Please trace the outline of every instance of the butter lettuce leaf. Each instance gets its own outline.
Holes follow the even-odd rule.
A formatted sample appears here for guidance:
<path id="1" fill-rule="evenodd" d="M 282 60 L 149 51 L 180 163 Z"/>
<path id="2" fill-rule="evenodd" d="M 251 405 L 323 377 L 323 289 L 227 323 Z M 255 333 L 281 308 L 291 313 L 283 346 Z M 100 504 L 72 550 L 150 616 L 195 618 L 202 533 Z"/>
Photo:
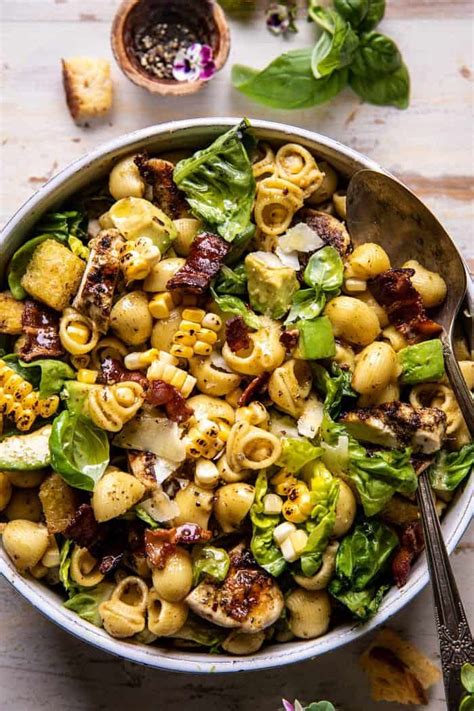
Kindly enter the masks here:
<path id="1" fill-rule="evenodd" d="M 460 450 L 449 453 L 444 450 L 439 451 L 434 462 L 429 471 L 431 485 L 436 491 L 450 492 L 456 489 L 463 480 L 471 473 L 474 466 L 474 443 L 470 443 L 462 447 Z"/>
<path id="2" fill-rule="evenodd" d="M 69 600 L 64 603 L 64 607 L 69 610 L 73 611 L 83 619 L 98 627 L 102 627 L 102 621 L 99 612 L 99 607 L 101 603 L 106 601 L 110 598 L 115 587 L 114 583 L 102 582 L 91 588 L 82 588 L 72 596 Z"/>
<path id="3" fill-rule="evenodd" d="M 174 180 L 179 189 L 183 191 L 194 214 L 218 232 L 226 241 L 231 242 L 249 227 L 256 188 L 251 163 L 246 146 L 250 123 L 244 119 L 240 124 L 219 137 L 209 146 L 177 164 L 174 171 Z"/>
<path id="4" fill-rule="evenodd" d="M 346 370 L 342 368 L 335 362 L 331 363 L 329 371 L 320 364 L 312 362 L 311 367 L 316 389 L 325 397 L 324 404 L 325 409 L 331 417 L 338 417 L 340 413 L 344 397 L 354 399 L 358 396 L 351 386 L 352 374 L 350 370 Z"/>
<path id="5" fill-rule="evenodd" d="M 312 576 L 318 571 L 322 563 L 322 556 L 327 546 L 334 527 L 336 505 L 339 492 L 339 481 L 329 471 L 322 462 L 318 461 L 312 465 L 312 472 L 309 478 L 310 495 L 313 507 L 310 518 L 306 520 L 305 524 L 308 540 L 305 548 L 300 558 L 301 573 L 306 576 Z"/>
<path id="6" fill-rule="evenodd" d="M 225 578 L 229 569 L 230 563 L 230 559 L 226 550 L 210 546 L 195 547 L 193 551 L 192 561 L 193 565 L 193 586 L 197 585 L 203 577 L 210 576 L 215 582 L 222 582 Z"/>
<path id="7" fill-rule="evenodd" d="M 273 531 L 280 521 L 280 515 L 271 515 L 263 513 L 263 499 L 267 492 L 268 488 L 268 481 L 266 471 L 260 471 L 255 484 L 255 499 L 250 511 L 250 516 L 252 523 L 252 529 L 251 550 L 256 562 L 269 573 L 276 577 L 282 573 L 287 566 L 287 564 L 279 548 L 275 543 L 273 539 Z"/>
<path id="8" fill-rule="evenodd" d="M 280 456 L 277 462 L 277 466 L 286 468 L 290 473 L 295 473 L 311 462 L 320 457 L 323 451 L 321 447 L 316 447 L 303 437 L 298 438 L 288 437 L 284 437 L 281 442 L 282 447 Z"/>
<path id="9" fill-rule="evenodd" d="M 377 611 L 383 596 L 389 587 L 385 575 L 391 555 L 398 545 L 398 537 L 388 526 L 377 520 L 363 522 L 356 526 L 353 532 L 344 537 L 337 552 L 335 576 L 331 582 L 328 589 L 331 595 L 347 606 L 356 617 L 363 620 L 367 619 Z"/>

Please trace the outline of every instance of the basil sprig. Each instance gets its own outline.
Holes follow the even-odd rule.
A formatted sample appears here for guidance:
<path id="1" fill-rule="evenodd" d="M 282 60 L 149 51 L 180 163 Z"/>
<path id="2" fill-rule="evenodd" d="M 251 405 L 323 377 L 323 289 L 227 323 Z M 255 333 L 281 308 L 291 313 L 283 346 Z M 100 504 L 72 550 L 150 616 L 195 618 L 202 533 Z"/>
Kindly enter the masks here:
<path id="1" fill-rule="evenodd" d="M 334 0 L 334 8 L 323 7 L 314 0 L 309 0 L 308 17 L 320 28 L 321 33 L 314 47 L 295 50 L 283 53 L 261 71 L 242 65 L 234 65 L 232 72 L 233 86 L 253 100 L 270 107 L 280 109 L 308 108 L 332 100 L 347 84 L 366 102 L 378 105 L 390 105 L 402 109 L 409 105 L 410 82 L 408 70 L 395 43 L 388 37 L 374 30 L 385 14 L 385 0 Z"/>

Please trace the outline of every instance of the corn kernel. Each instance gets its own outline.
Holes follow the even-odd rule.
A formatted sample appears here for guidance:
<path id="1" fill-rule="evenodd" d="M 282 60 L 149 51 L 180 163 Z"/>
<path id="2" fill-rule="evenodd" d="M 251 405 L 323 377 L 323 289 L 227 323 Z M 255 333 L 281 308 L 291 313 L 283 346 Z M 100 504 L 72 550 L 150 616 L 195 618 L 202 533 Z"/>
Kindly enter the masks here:
<path id="1" fill-rule="evenodd" d="M 220 330 L 222 326 L 222 321 L 218 315 L 211 312 L 208 312 L 202 320 L 201 325 L 204 328 L 209 329 L 216 332 Z"/>
<path id="2" fill-rule="evenodd" d="M 272 477 L 271 482 L 274 487 L 277 494 L 286 496 L 292 488 L 298 484 L 298 481 L 294 475 L 285 469 L 281 469 L 277 474 Z"/>
<path id="3" fill-rule="evenodd" d="M 221 422 L 219 424 L 219 432 L 218 436 L 221 441 L 225 443 L 228 439 L 230 433 L 231 427 L 227 423 Z"/>
<path id="4" fill-rule="evenodd" d="M 149 302 L 148 307 L 153 318 L 158 319 L 164 319 L 169 317 L 171 309 L 174 307 L 172 296 L 169 292 L 164 292 L 154 296 Z"/>
<path id="5" fill-rule="evenodd" d="M 187 332 L 193 335 L 199 332 L 200 329 L 198 324 L 196 322 L 185 320 L 183 319 L 180 324 L 180 330 L 183 331 Z"/>
<path id="6" fill-rule="evenodd" d="M 159 355 L 159 351 L 155 348 L 151 348 L 146 351 L 140 352 L 135 352 L 127 354 L 124 359 L 124 364 L 127 369 L 132 370 L 138 370 L 147 367 L 157 359 Z"/>
<path id="7" fill-rule="evenodd" d="M 15 421 L 17 428 L 21 431 L 26 431 L 30 429 L 36 419 L 36 415 L 32 409 L 25 409 L 15 417 Z"/>
<path id="8" fill-rule="evenodd" d="M 263 496 L 263 511 L 265 514 L 274 515 L 280 514 L 282 508 L 283 502 L 281 498 L 276 494 L 271 493 Z"/>
<path id="9" fill-rule="evenodd" d="M 171 346 L 170 351 L 171 354 L 179 358 L 190 359 L 193 355 L 193 348 L 189 346 L 183 346 L 175 344 Z"/>
<path id="10" fill-rule="evenodd" d="M 182 345 L 191 347 L 195 345 L 196 341 L 196 336 L 181 330 L 178 330 L 173 337 L 173 342 Z"/>
<path id="11" fill-rule="evenodd" d="M 77 373 L 77 381 L 82 383 L 89 384 L 93 384 L 96 382 L 98 375 L 98 371 L 89 369 L 81 368 Z"/>
<path id="12" fill-rule="evenodd" d="M 178 359 L 173 356 L 169 353 L 165 351 L 160 350 L 159 353 L 158 357 L 160 361 L 160 362 L 177 366 L 179 362 Z"/>
<path id="13" fill-rule="evenodd" d="M 197 355 L 204 356 L 205 356 L 209 355 L 212 351 L 212 346 L 207 343 L 203 342 L 199 340 L 195 343 L 193 352 Z"/>
<path id="14" fill-rule="evenodd" d="M 36 410 L 38 415 L 43 418 L 48 418 L 55 413 L 59 406 L 59 398 L 56 394 L 45 399 L 39 399 L 38 401 Z"/>
<path id="15" fill-rule="evenodd" d="M 290 534 L 289 539 L 297 556 L 301 556 L 306 546 L 308 541 L 308 537 L 305 531 L 298 529 Z"/>
<path id="16" fill-rule="evenodd" d="M 68 336 L 72 338 L 75 342 L 84 345 L 89 341 L 90 335 L 90 330 L 87 324 L 78 321 L 74 321 L 67 325 L 67 332 Z"/>
<path id="17" fill-rule="evenodd" d="M 344 283 L 344 291 L 349 293 L 356 292 L 361 292 L 365 291 L 367 287 L 367 283 L 365 280 L 353 278 L 347 278 Z"/>
<path id="18" fill-rule="evenodd" d="M 186 398 L 190 395 L 196 384 L 196 379 L 192 376 L 188 374 L 186 377 L 184 384 L 181 386 L 181 390 L 182 396 Z"/>
<path id="19" fill-rule="evenodd" d="M 182 313 L 182 318 L 187 321 L 191 321 L 197 323 L 201 323 L 207 313 L 203 309 L 197 308 L 185 308 Z"/>
<path id="20" fill-rule="evenodd" d="M 185 371 L 181 369 L 176 369 L 176 371 L 171 378 L 169 385 L 170 384 L 179 389 L 182 387 L 185 382 L 187 375 Z"/>
<path id="21" fill-rule="evenodd" d="M 276 543 L 281 547 L 281 544 L 296 530 L 296 526 L 289 522 L 284 522 L 275 527 L 273 533 L 273 537 Z"/>
<path id="22" fill-rule="evenodd" d="M 217 340 L 217 334 L 213 331 L 209 329 L 201 328 L 198 335 L 200 341 L 204 342 L 211 345 L 215 344 Z"/>
<path id="23" fill-rule="evenodd" d="M 288 492 L 288 499 L 283 503 L 282 511 L 283 517 L 294 523 L 301 523 L 305 521 L 311 513 L 312 507 L 311 497 L 308 488 L 301 482 L 297 482 L 296 485 L 292 486 Z"/>
<path id="24" fill-rule="evenodd" d="M 280 548 L 281 552 L 285 560 L 290 563 L 295 562 L 299 557 L 295 550 L 291 541 L 290 537 L 288 537 L 281 543 Z"/>
<path id="25" fill-rule="evenodd" d="M 195 483 L 205 489 L 212 489 L 216 487 L 219 481 L 219 472 L 216 465 L 212 462 L 206 459 L 200 459 L 196 462 L 195 475 Z"/>

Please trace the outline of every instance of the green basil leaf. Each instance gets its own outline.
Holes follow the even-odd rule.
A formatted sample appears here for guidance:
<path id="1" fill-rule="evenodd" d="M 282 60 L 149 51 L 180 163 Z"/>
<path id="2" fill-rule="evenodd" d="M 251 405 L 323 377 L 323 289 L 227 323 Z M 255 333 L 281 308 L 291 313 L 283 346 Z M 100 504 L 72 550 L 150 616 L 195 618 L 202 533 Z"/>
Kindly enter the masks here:
<path id="1" fill-rule="evenodd" d="M 21 367 L 27 369 L 29 368 L 34 369 L 39 368 L 40 373 L 39 382 L 39 392 L 41 397 L 45 398 L 60 392 L 66 380 L 73 380 L 76 376 L 75 371 L 66 363 L 62 361 L 51 359 L 42 359 L 30 363 L 20 362 Z"/>
<path id="2" fill-rule="evenodd" d="M 70 577 L 70 570 L 72 550 L 74 544 L 72 539 L 66 539 L 61 547 L 59 569 L 59 579 L 68 595 L 74 594 L 78 587 Z"/>
<path id="3" fill-rule="evenodd" d="M 244 139 L 250 128 L 249 122 L 245 120 L 238 125 L 217 138 L 210 146 L 179 162 L 174 169 L 174 180 L 179 189 L 183 191 L 194 214 L 216 229 L 226 241 L 231 242 L 249 227 L 256 187 L 251 164 Z"/>
<path id="4" fill-rule="evenodd" d="M 371 76 L 375 76 L 392 73 L 402 66 L 402 58 L 399 49 L 392 39 L 384 35 L 377 32 L 368 32 L 361 35 L 359 44 L 350 68 L 352 74 L 362 77 Z"/>
<path id="5" fill-rule="evenodd" d="M 54 420 L 49 444 L 51 455 L 51 465 L 54 470 L 59 473 L 68 484 L 76 488 L 93 491 L 95 483 L 100 479 L 109 463 L 109 442 L 106 432 L 97 427 L 87 418 L 81 415 L 75 415 L 65 410 Z"/>
<path id="6" fill-rule="evenodd" d="M 266 106 L 279 109 L 297 109 L 308 108 L 328 101 L 338 94 L 347 84 L 347 70 L 336 71 L 322 79 L 315 79 L 312 73 L 311 66 L 312 48 L 289 51 L 279 56 L 260 72 L 240 65 L 234 65 L 232 69 L 232 82 L 234 87 L 253 100 Z"/>
<path id="7" fill-rule="evenodd" d="M 141 505 L 136 505 L 133 510 L 137 517 L 141 520 L 146 524 L 148 528 L 152 529 L 152 530 L 160 527 L 160 524 L 151 517 L 145 510 Z"/>
<path id="8" fill-rule="evenodd" d="M 210 546 L 195 547 L 193 551 L 192 561 L 193 565 L 193 586 L 197 585 L 203 577 L 210 576 L 215 582 L 222 582 L 226 578 L 230 565 L 230 559 L 226 550 L 214 547 Z"/>
<path id="9" fill-rule="evenodd" d="M 305 269 L 303 278 L 306 284 L 316 289 L 321 289 L 327 293 L 334 293 L 342 286 L 344 269 L 342 260 L 338 252 L 334 247 L 326 246 L 316 252 L 311 256 Z"/>
<path id="10" fill-rule="evenodd" d="M 317 291 L 313 289 L 300 289 L 293 298 L 292 305 L 285 321 L 285 325 L 301 320 L 311 320 L 319 316 L 322 312 L 326 302 L 326 297 L 323 291 Z"/>
<path id="11" fill-rule="evenodd" d="M 385 0 L 369 0 L 369 6 L 367 12 L 358 29 L 361 31 L 369 31 L 375 28 L 383 18 L 385 13 Z"/>
<path id="12" fill-rule="evenodd" d="M 330 75 L 336 70 L 342 69 L 351 63 L 358 46 L 359 40 L 356 34 L 348 23 L 335 11 L 327 10 L 326 12 L 333 17 L 332 23 L 333 29 L 330 31 L 324 29 L 313 50 L 311 64 L 312 72 L 317 80 Z"/>
<path id="13" fill-rule="evenodd" d="M 262 324 L 258 316 L 239 298 L 235 296 L 218 296 L 212 288 L 211 290 L 212 295 L 219 309 L 225 313 L 231 313 L 235 315 L 241 316 L 248 327 L 257 330 L 261 328 Z"/>
<path id="14" fill-rule="evenodd" d="M 403 109 L 407 108 L 409 104 L 410 84 L 410 80 L 407 67 L 403 64 L 398 70 L 386 75 L 373 75 L 359 76 L 351 73 L 349 82 L 351 87 L 364 101 L 377 105 L 388 105 Z"/>
<path id="15" fill-rule="evenodd" d="M 370 0 L 334 0 L 334 5 L 337 12 L 348 22 L 354 27 L 357 28 L 366 16 L 370 5 Z"/>
<path id="16" fill-rule="evenodd" d="M 466 691 L 474 695 L 474 665 L 469 663 L 465 663 L 461 669 L 461 682 Z"/>

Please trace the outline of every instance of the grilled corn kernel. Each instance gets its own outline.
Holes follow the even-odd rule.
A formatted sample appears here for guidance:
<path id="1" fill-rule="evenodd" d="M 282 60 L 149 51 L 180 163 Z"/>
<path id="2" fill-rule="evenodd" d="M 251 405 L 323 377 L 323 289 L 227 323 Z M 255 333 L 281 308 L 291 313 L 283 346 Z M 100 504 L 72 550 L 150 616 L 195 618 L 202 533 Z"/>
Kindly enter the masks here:
<path id="1" fill-rule="evenodd" d="M 271 493 L 263 496 L 263 511 L 265 514 L 274 515 L 280 514 L 282 508 L 283 502 L 281 498 L 276 494 Z"/>
<path id="2" fill-rule="evenodd" d="M 289 522 L 284 522 L 275 527 L 273 533 L 273 537 L 276 543 L 281 547 L 282 544 L 296 529 L 295 525 Z"/>
<path id="3" fill-rule="evenodd" d="M 161 380 L 177 388 L 186 399 L 190 395 L 196 383 L 196 379 L 184 370 L 176 366 L 177 359 L 167 353 L 160 351 L 158 359 L 151 364 L 147 371 L 147 377 L 151 380 Z"/>
<path id="4" fill-rule="evenodd" d="M 203 420 L 195 426 L 191 428 L 188 434 L 186 448 L 188 455 L 194 458 L 203 457 L 207 459 L 212 459 L 223 449 L 224 444 L 219 438 L 219 427 L 216 423 L 209 420 Z"/>
<path id="5" fill-rule="evenodd" d="M 193 347 L 195 345 L 197 338 L 196 336 L 189 332 L 178 330 L 173 337 L 173 342 L 180 345 Z"/>
<path id="6" fill-rule="evenodd" d="M 216 343 L 217 339 L 217 335 L 214 331 L 205 328 L 201 328 L 198 335 L 200 341 L 208 344 L 212 346 Z"/>
<path id="7" fill-rule="evenodd" d="M 296 486 L 299 482 L 293 474 L 289 472 L 285 469 L 281 469 L 277 474 L 272 477 L 271 482 L 277 494 L 287 496 L 291 489 Z"/>
<path id="8" fill-rule="evenodd" d="M 193 349 L 193 353 L 197 355 L 204 356 L 210 355 L 212 351 L 212 346 L 207 343 L 203 342 L 199 339 L 195 344 Z"/>
<path id="9" fill-rule="evenodd" d="M 124 364 L 127 369 L 132 370 L 139 370 L 148 367 L 153 361 L 157 359 L 159 355 L 159 351 L 155 348 L 151 348 L 146 351 L 129 353 L 124 359 Z"/>
<path id="10" fill-rule="evenodd" d="M 169 317 L 170 313 L 174 306 L 174 303 L 170 292 L 164 292 L 155 295 L 149 302 L 148 307 L 153 318 L 158 319 L 165 319 Z"/>
<path id="11" fill-rule="evenodd" d="M 301 523 L 305 521 L 311 513 L 312 505 L 310 493 L 306 485 L 299 481 L 297 484 L 290 488 L 287 500 L 283 503 L 282 512 L 284 518 L 293 523 Z"/>
<path id="12" fill-rule="evenodd" d="M 203 309 L 197 308 L 185 308 L 182 313 L 182 318 L 187 321 L 190 321 L 201 324 L 201 323 L 206 315 L 206 313 Z"/>
<path id="13" fill-rule="evenodd" d="M 19 431 L 28 431 L 32 426 L 36 418 L 36 413 L 30 409 L 26 409 L 19 413 L 15 417 L 15 423 Z"/>
<path id="14" fill-rule="evenodd" d="M 82 383 L 89 384 L 93 384 L 96 382 L 98 375 L 98 371 L 96 370 L 82 368 L 77 371 L 77 381 Z"/>
<path id="15" fill-rule="evenodd" d="M 216 465 L 212 462 L 206 459 L 199 459 L 196 463 L 194 479 L 196 484 L 206 489 L 214 489 L 218 484 L 220 476 Z"/>
<path id="16" fill-rule="evenodd" d="M 179 330 L 190 334 L 193 335 L 197 334 L 199 332 L 200 328 L 199 324 L 193 321 L 189 321 L 183 319 L 180 324 Z"/>
<path id="17" fill-rule="evenodd" d="M 54 395 L 44 399 L 39 399 L 37 404 L 36 411 L 39 416 L 43 418 L 48 418 L 52 416 L 57 410 L 59 406 L 60 401 L 58 395 Z"/>
<path id="18" fill-rule="evenodd" d="M 189 359 L 193 357 L 193 348 L 189 346 L 184 346 L 175 344 L 170 347 L 170 353 L 174 356 L 180 358 Z"/>
<path id="19" fill-rule="evenodd" d="M 204 329 L 209 329 L 216 332 L 220 330 L 222 326 L 222 321 L 218 315 L 211 312 L 208 312 L 202 320 L 201 325 Z"/>

